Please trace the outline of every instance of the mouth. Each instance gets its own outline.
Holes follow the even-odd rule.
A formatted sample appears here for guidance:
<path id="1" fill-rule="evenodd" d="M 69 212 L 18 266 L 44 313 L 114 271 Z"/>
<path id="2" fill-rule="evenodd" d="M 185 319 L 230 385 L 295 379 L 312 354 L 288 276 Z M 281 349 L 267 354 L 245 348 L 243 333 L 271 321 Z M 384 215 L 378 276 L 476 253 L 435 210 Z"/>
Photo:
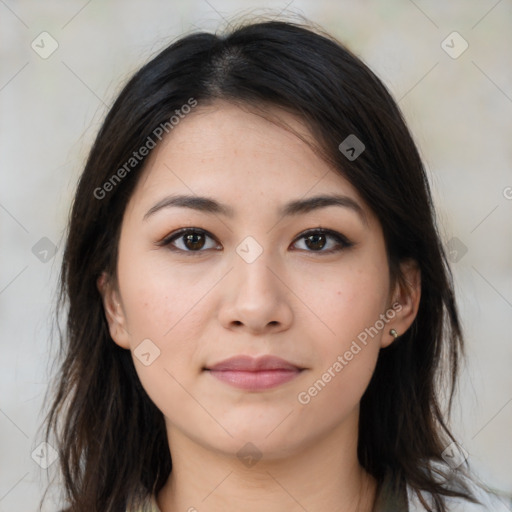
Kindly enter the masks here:
<path id="1" fill-rule="evenodd" d="M 302 373 L 305 369 L 283 359 L 273 356 L 263 356 L 258 358 L 254 358 L 250 356 L 236 356 L 236 357 L 225 360 L 210 367 L 206 367 L 202 370 L 206 371 L 215 378 L 227 384 L 240 389 L 255 391 L 270 389 L 284 384 L 292 380 Z"/>

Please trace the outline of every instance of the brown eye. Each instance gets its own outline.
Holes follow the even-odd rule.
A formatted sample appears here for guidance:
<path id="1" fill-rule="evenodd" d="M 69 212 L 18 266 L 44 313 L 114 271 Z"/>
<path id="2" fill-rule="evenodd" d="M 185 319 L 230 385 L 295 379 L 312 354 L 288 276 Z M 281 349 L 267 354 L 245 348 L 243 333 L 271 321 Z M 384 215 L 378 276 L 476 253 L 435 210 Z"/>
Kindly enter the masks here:
<path id="1" fill-rule="evenodd" d="M 313 250 L 320 250 L 325 246 L 326 242 L 326 235 L 321 233 L 317 234 L 312 234 L 305 237 L 305 243 L 307 247 Z"/>
<path id="2" fill-rule="evenodd" d="M 343 235 L 335 231 L 324 229 L 316 229 L 301 234 L 296 240 L 295 245 L 300 241 L 304 240 L 305 249 L 299 248 L 308 252 L 315 252 L 321 254 L 328 254 L 348 248 L 354 245 L 354 243 L 350 241 Z"/>
<path id="3" fill-rule="evenodd" d="M 191 253 L 196 252 L 204 252 L 209 249 L 214 249 L 216 246 L 212 236 L 205 231 L 200 229 L 194 229 L 186 228 L 173 233 L 160 242 L 159 245 L 168 246 L 171 250 Z M 213 240 L 208 247 L 207 243 L 208 239 Z"/>
<path id="4" fill-rule="evenodd" d="M 191 250 L 196 250 L 201 249 L 204 245 L 205 241 L 204 240 L 204 235 L 201 233 L 192 233 L 183 236 L 184 245 Z"/>

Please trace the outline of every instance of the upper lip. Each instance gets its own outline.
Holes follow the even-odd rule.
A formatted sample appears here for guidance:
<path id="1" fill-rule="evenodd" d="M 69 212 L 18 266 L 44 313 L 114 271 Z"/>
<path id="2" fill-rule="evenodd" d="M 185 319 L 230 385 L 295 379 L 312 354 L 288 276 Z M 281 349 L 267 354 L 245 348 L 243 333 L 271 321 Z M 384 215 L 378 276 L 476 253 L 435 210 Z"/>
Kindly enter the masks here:
<path id="1" fill-rule="evenodd" d="M 215 365 L 206 367 L 207 370 L 224 371 L 228 370 L 235 371 L 249 371 L 253 372 L 269 370 L 301 370 L 304 369 L 290 362 L 276 356 L 266 355 L 258 357 L 254 357 L 246 355 L 240 355 L 225 360 L 215 364 Z"/>

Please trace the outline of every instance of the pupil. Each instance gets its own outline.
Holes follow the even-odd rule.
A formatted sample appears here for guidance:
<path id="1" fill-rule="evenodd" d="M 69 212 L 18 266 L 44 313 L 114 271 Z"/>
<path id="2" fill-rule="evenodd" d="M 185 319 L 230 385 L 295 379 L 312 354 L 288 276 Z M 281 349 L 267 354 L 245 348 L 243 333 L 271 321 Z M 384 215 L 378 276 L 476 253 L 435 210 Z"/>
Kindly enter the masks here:
<path id="1" fill-rule="evenodd" d="M 306 239 L 306 245 L 311 249 L 320 249 L 324 247 L 325 243 L 325 235 L 323 234 L 312 234 L 314 235 L 309 235 Z M 313 240 L 313 244 L 308 243 L 308 241 L 310 241 Z M 320 244 L 320 247 L 314 245 L 319 244 Z"/>
<path id="2" fill-rule="evenodd" d="M 190 249 L 201 249 L 204 244 L 204 240 L 202 243 L 197 241 L 197 237 L 202 237 L 203 235 L 199 233 L 194 233 L 192 234 L 186 235 L 186 243 L 185 241 L 186 246 Z"/>

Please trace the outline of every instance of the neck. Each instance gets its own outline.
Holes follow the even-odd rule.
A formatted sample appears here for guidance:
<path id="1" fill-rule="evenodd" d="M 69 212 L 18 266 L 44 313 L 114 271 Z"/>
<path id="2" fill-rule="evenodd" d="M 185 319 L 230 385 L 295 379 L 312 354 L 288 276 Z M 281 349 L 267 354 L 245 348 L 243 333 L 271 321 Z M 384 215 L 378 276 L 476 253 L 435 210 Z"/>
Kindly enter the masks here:
<path id="1" fill-rule="evenodd" d="M 357 457 L 357 442 L 353 442 L 353 437 L 337 432 L 323 439 L 315 439 L 306 447 L 286 456 L 263 457 L 251 467 L 245 466 L 237 457 L 209 449 L 196 443 L 179 431 L 168 427 L 169 443 L 171 447 L 173 468 L 168 480 L 156 498 L 161 512 L 231 512 L 243 510 L 247 512 L 261 512 L 263 505 L 265 512 L 280 512 L 284 510 L 291 512 L 318 512 L 328 510 L 339 512 L 372 512 L 377 486 L 376 480 L 360 466 Z M 357 421 L 352 426 L 357 428 Z"/>

